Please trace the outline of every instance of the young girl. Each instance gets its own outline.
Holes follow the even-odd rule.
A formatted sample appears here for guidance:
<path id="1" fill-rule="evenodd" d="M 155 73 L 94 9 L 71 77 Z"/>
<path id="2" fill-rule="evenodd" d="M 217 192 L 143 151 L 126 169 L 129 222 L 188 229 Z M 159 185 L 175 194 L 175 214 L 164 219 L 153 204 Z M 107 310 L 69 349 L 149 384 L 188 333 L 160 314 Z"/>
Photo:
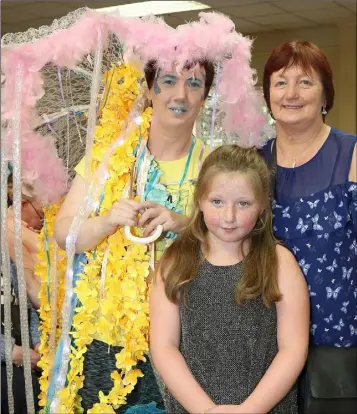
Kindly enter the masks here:
<path id="1" fill-rule="evenodd" d="M 309 296 L 304 278 L 292 254 L 277 243 L 272 234 L 272 216 L 269 197 L 269 170 L 255 149 L 244 149 L 234 145 L 227 145 L 214 150 L 204 162 L 195 189 L 195 208 L 190 224 L 162 257 L 152 290 L 150 307 L 151 321 L 151 349 L 153 361 L 168 390 L 165 396 L 166 411 L 171 414 L 186 413 L 297 413 L 297 400 L 295 383 L 305 363 L 309 334 Z"/>

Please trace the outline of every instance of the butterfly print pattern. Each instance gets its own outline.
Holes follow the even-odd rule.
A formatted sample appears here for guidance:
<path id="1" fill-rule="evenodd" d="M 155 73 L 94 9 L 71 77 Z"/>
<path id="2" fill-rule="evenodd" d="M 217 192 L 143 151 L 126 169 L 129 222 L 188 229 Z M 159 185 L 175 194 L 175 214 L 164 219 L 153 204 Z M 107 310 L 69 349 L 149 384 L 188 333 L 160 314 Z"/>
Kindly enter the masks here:
<path id="1" fill-rule="evenodd" d="M 357 243 L 356 239 L 357 227 L 357 185 L 350 183 L 345 185 L 331 186 L 324 190 L 305 197 L 290 200 L 286 198 L 273 203 L 273 223 L 277 238 L 283 241 L 294 254 L 307 281 L 310 295 L 311 307 L 311 334 L 315 344 L 328 345 L 339 347 L 357 346 L 357 257 Z"/>

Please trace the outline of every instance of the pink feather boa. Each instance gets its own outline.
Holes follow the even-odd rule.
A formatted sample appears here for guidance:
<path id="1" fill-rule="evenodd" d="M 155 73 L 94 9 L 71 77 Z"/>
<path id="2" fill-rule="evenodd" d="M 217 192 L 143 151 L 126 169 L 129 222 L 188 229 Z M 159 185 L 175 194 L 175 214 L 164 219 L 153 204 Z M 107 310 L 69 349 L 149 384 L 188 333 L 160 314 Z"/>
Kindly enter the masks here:
<path id="1" fill-rule="evenodd" d="M 206 59 L 221 64 L 221 80 L 219 84 L 219 92 L 222 98 L 225 115 L 224 128 L 229 133 L 239 134 L 241 145 L 258 147 L 262 145 L 262 132 L 267 120 L 261 110 L 261 102 L 255 88 L 255 72 L 250 66 L 252 40 L 236 32 L 233 22 L 223 14 L 200 12 L 200 21 L 186 24 L 174 29 L 167 25 L 161 18 L 151 17 L 144 19 L 126 19 L 114 14 L 107 15 L 90 10 L 75 24 L 66 30 L 61 30 L 36 42 L 2 50 L 2 69 L 6 78 L 2 111 L 3 120 L 12 120 L 14 113 L 16 78 L 16 68 L 22 63 L 24 70 L 21 112 L 22 160 L 23 175 L 33 177 L 37 194 L 43 199 L 54 202 L 66 191 L 64 167 L 55 152 L 52 141 L 32 131 L 30 122 L 36 115 L 36 102 L 45 94 L 41 70 L 49 62 L 62 67 L 73 67 L 95 49 L 99 30 L 104 38 L 112 31 L 125 45 L 127 52 L 134 51 L 143 66 L 150 60 L 156 60 L 160 68 L 171 68 L 173 62 L 177 63 L 179 68 L 189 61 Z"/>

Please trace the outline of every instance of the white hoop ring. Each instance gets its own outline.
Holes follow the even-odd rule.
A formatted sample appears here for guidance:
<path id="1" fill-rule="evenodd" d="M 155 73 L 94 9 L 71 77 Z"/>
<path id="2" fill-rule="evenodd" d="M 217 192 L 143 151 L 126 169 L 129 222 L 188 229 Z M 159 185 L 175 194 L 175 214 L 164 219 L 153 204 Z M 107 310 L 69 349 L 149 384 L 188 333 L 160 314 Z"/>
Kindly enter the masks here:
<path id="1" fill-rule="evenodd" d="M 124 232 L 127 239 L 135 243 L 142 244 L 148 244 L 153 242 L 157 240 L 161 235 L 163 231 L 163 227 L 162 225 L 158 225 L 154 233 L 150 236 L 141 238 L 141 237 L 134 236 L 131 232 L 131 230 L 130 226 L 125 226 L 124 228 Z"/>

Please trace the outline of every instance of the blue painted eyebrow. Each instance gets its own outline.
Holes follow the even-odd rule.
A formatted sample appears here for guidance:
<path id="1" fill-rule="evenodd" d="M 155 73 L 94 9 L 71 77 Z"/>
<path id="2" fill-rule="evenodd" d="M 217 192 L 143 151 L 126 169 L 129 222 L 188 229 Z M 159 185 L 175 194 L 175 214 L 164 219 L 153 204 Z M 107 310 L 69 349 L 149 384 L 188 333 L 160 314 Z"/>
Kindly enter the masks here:
<path id="1" fill-rule="evenodd" d="M 173 79 L 173 80 L 177 79 L 177 76 L 168 74 L 164 74 L 166 75 L 163 75 L 159 78 L 164 79 L 164 78 L 168 79 Z"/>
<path id="2" fill-rule="evenodd" d="M 186 79 L 191 82 L 194 81 L 192 82 L 197 82 L 201 84 L 203 84 L 203 80 L 199 79 L 201 78 L 193 77 L 189 77 L 191 78 Z"/>

